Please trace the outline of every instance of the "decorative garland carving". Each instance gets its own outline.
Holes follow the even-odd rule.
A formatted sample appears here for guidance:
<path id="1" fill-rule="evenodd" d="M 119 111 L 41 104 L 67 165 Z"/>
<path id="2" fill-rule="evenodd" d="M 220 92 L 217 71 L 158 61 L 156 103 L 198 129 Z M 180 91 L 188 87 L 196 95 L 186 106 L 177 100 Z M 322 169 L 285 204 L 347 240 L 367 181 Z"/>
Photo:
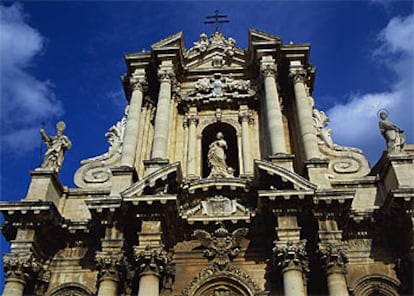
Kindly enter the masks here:
<path id="1" fill-rule="evenodd" d="M 328 169 L 331 178 L 345 179 L 362 177 L 368 174 L 370 170 L 368 162 L 360 149 L 350 147 L 346 147 L 335 144 L 331 138 L 332 130 L 327 128 L 326 127 L 329 121 L 329 117 L 322 111 L 313 108 L 313 115 L 314 125 L 317 131 L 317 135 L 320 140 L 319 144 L 319 148 L 323 156 L 324 156 L 330 160 Z"/>
<path id="2" fill-rule="evenodd" d="M 111 127 L 105 135 L 107 138 L 110 146 L 107 152 L 99 156 L 87 159 L 81 161 L 81 167 L 76 172 L 74 178 L 74 183 L 81 188 L 95 188 L 110 187 L 111 185 L 110 179 L 112 175 L 111 176 L 110 168 L 115 166 L 120 160 L 123 143 L 123 138 L 127 121 L 128 107 L 125 110 L 125 114 L 121 120 Z"/>

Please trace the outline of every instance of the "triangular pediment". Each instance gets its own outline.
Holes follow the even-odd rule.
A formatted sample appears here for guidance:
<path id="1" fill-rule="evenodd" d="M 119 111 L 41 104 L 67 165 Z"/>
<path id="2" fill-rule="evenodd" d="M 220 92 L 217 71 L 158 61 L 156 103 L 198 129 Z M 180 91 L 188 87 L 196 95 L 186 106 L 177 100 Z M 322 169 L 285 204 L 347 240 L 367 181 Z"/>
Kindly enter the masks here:
<path id="1" fill-rule="evenodd" d="M 150 46 L 154 50 L 178 49 L 184 50 L 184 45 L 183 32 L 179 32 L 175 34 L 174 34 L 155 43 Z"/>
<path id="2" fill-rule="evenodd" d="M 317 185 L 313 184 L 308 180 L 300 175 L 292 171 L 267 161 L 261 160 L 255 160 L 255 174 L 256 182 L 258 182 L 260 187 L 264 185 L 269 186 L 272 190 L 287 191 L 291 191 L 312 192 L 317 189 Z"/>
<path id="3" fill-rule="evenodd" d="M 162 188 L 164 190 L 159 192 L 160 197 L 161 196 L 169 193 L 169 189 L 168 186 L 172 183 L 178 184 L 181 182 L 182 174 L 181 169 L 180 162 L 175 162 L 164 166 L 147 175 L 143 178 L 122 192 L 121 191 L 121 196 L 125 199 L 143 196 L 147 191 L 152 193 L 158 189 Z"/>
<path id="4" fill-rule="evenodd" d="M 272 44 L 279 43 L 279 45 L 282 41 L 280 37 L 272 34 L 267 33 L 254 29 L 249 29 L 249 39 L 250 43 L 263 43 Z"/>

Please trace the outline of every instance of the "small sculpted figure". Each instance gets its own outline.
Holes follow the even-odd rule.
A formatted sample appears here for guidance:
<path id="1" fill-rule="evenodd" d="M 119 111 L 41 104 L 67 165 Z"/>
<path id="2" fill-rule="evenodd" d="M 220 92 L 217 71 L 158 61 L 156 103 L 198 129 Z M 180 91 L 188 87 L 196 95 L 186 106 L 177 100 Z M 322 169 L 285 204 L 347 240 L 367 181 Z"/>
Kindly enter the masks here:
<path id="1" fill-rule="evenodd" d="M 45 142 L 47 146 L 47 150 L 44 156 L 44 160 L 40 167 L 44 168 L 50 168 L 58 173 L 60 171 L 61 167 L 64 157 L 64 153 L 71 148 L 72 143 L 67 136 L 63 135 L 63 131 L 64 131 L 66 127 L 65 122 L 61 121 L 56 124 L 56 136 L 48 136 L 43 128 L 40 129 L 40 131 L 42 138 Z"/>
<path id="2" fill-rule="evenodd" d="M 389 115 L 384 111 L 380 111 L 380 117 L 379 126 L 381 134 L 382 134 L 386 141 L 387 147 L 387 152 L 391 154 L 394 153 L 401 153 L 404 147 L 405 143 L 405 137 L 402 130 L 394 124 L 387 119 Z"/>
<path id="3" fill-rule="evenodd" d="M 224 178 L 233 177 L 233 169 L 227 165 L 226 161 L 226 157 L 225 150 L 227 150 L 227 143 L 224 139 L 223 133 L 218 132 L 216 136 L 216 140 L 209 145 L 208 158 L 208 164 L 211 169 L 211 171 L 208 178 Z"/>
<path id="4" fill-rule="evenodd" d="M 203 32 L 200 36 L 200 37 L 199 41 L 195 42 L 194 43 L 194 47 L 191 49 L 196 49 L 200 51 L 202 53 L 206 51 L 209 45 L 209 43 L 207 35 L 204 33 Z"/>

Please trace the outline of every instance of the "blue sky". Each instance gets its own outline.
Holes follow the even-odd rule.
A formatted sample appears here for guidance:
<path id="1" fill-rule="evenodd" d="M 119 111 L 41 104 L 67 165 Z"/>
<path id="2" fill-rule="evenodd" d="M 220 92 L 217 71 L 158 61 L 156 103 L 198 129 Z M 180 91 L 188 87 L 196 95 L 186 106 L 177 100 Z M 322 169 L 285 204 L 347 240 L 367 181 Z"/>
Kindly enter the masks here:
<path id="1" fill-rule="evenodd" d="M 412 1 L 378 1 L 199 1 L 61 2 L 0 2 L 0 85 L 1 89 L 0 196 L 1 200 L 18 200 L 24 197 L 30 181 L 28 172 L 39 165 L 40 136 L 38 131 L 42 121 L 46 123 L 46 132 L 55 134 L 54 124 L 59 120 L 65 120 L 67 127 L 66 132 L 74 146 L 67 152 L 60 177 L 63 184 L 73 188 L 73 175 L 82 159 L 98 155 L 107 151 L 105 132 L 122 117 L 126 101 L 122 93 L 120 76 L 126 71 L 122 54 L 150 48 L 151 44 L 179 31 L 183 31 L 187 48 L 191 47 L 201 32 L 212 33 L 212 27 L 203 24 L 205 16 L 213 14 L 216 9 L 228 16 L 231 22 L 222 27 L 221 32 L 236 39 L 238 48 L 247 48 L 248 28 L 253 28 L 280 36 L 284 42 L 308 42 L 312 44 L 310 60 L 317 70 L 313 96 L 318 109 L 323 110 L 330 116 L 334 142 L 363 149 L 373 166 L 386 146 L 377 128 L 377 109 L 386 108 L 390 114 L 390 120 L 405 130 L 408 142 L 414 143 L 413 113 L 414 109 L 414 18 Z M 3 240 L 2 247 L 7 248 Z"/>

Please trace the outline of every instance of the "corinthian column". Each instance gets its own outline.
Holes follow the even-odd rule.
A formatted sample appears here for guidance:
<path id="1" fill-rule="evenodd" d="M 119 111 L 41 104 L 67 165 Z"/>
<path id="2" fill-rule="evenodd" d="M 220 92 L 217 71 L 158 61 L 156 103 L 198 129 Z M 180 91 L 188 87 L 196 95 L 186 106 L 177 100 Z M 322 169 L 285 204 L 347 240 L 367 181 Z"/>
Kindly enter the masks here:
<path id="1" fill-rule="evenodd" d="M 249 174 L 253 173 L 253 167 L 252 169 L 253 161 L 251 154 L 250 140 L 251 141 L 249 130 L 249 125 L 253 120 L 253 118 L 251 112 L 246 105 L 241 105 L 240 108 L 239 119 L 241 123 L 242 129 L 242 145 L 243 161 L 244 173 Z"/>
<path id="2" fill-rule="evenodd" d="M 260 69 L 264 78 L 265 93 L 265 97 L 267 117 L 267 125 L 269 133 L 269 138 L 271 146 L 271 155 L 282 154 L 286 154 L 286 143 L 283 125 L 282 116 L 276 82 L 275 77 L 276 79 L 277 68 L 274 60 L 270 55 L 262 57 Z"/>
<path id="3" fill-rule="evenodd" d="M 328 291 L 330 296 L 347 296 L 349 295 L 346 281 L 345 277 L 346 271 L 345 267 L 347 261 L 346 254 L 346 245 L 342 243 L 334 244 L 329 243 L 327 244 L 319 244 L 319 250 L 325 271 L 326 270 Z"/>
<path id="4" fill-rule="evenodd" d="M 40 271 L 41 267 L 40 265 L 30 252 L 25 252 L 23 253 L 18 253 L 4 254 L 3 261 L 4 269 L 6 277 L 5 285 L 3 292 L 3 296 L 23 296 L 25 287 L 28 279 L 32 278 Z"/>
<path id="5" fill-rule="evenodd" d="M 97 252 L 95 259 L 98 271 L 98 296 L 114 296 L 118 295 L 118 284 L 121 279 L 121 269 L 125 267 L 126 262 L 124 262 L 123 253 L 119 252 L 114 253 L 110 252 Z"/>
<path id="6" fill-rule="evenodd" d="M 167 286 L 164 288 L 172 288 L 167 283 L 172 283 L 171 279 L 173 275 L 171 267 L 171 258 L 167 256 L 167 253 L 162 246 L 148 246 L 141 252 L 139 247 L 135 247 L 135 257 L 139 275 L 139 287 L 138 296 L 159 296 L 160 288 L 160 282 Z"/>
<path id="7" fill-rule="evenodd" d="M 304 272 L 307 272 L 308 261 L 307 260 L 307 255 L 305 249 L 306 240 L 303 240 L 295 242 L 289 241 L 285 242 L 277 241 L 274 249 L 276 264 L 281 270 L 283 276 L 284 296 L 306 296 L 306 291 L 304 279 Z"/>
<path id="8" fill-rule="evenodd" d="M 196 137 L 197 137 L 196 130 L 198 122 L 197 112 L 197 108 L 195 107 L 191 107 L 190 110 L 189 114 L 187 118 L 187 122 L 189 130 L 188 137 L 188 148 L 187 171 L 187 177 L 194 177 L 196 174 L 196 152 L 197 154 L 196 147 L 197 140 Z"/>
<path id="9" fill-rule="evenodd" d="M 290 71 L 290 76 L 292 80 L 294 87 L 295 98 L 299 124 L 300 132 L 305 153 L 306 160 L 315 159 L 319 159 L 320 157 L 315 127 L 314 127 L 312 115 L 312 107 L 310 102 L 308 96 L 305 85 L 305 80 L 307 76 L 307 72 L 301 67 L 295 66 L 291 66 Z"/>
<path id="10" fill-rule="evenodd" d="M 160 86 L 157 106 L 155 118 L 154 133 L 153 145 L 152 149 L 151 158 L 154 159 L 167 159 L 168 154 L 167 152 L 168 140 L 170 125 L 169 123 L 170 119 L 170 110 L 171 92 L 173 79 L 175 78 L 172 66 L 172 61 L 163 61 L 159 69 L 158 74 L 160 82 Z"/>
<path id="11" fill-rule="evenodd" d="M 143 94 L 144 86 L 146 86 L 145 73 L 145 69 L 140 69 L 140 71 L 136 70 L 133 77 L 131 81 L 132 92 L 129 105 L 127 121 L 125 133 L 122 153 L 121 160 L 121 166 L 133 167 L 134 165 L 137 146 L 139 125 L 140 119 L 141 109 L 143 98 Z"/>

